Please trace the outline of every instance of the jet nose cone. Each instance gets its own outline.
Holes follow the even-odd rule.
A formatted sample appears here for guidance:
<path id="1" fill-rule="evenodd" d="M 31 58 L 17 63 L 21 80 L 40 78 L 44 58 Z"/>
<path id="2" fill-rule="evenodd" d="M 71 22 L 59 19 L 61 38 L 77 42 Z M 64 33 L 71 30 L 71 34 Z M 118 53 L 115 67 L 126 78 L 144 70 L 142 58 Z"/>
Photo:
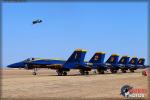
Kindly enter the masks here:
<path id="1" fill-rule="evenodd" d="M 6 67 L 10 68 L 13 68 L 14 67 L 13 64 L 11 64 Z"/>
<path id="2" fill-rule="evenodd" d="M 25 63 L 23 62 L 19 62 L 17 63 L 11 64 L 6 67 L 10 68 L 24 68 L 25 67 Z"/>

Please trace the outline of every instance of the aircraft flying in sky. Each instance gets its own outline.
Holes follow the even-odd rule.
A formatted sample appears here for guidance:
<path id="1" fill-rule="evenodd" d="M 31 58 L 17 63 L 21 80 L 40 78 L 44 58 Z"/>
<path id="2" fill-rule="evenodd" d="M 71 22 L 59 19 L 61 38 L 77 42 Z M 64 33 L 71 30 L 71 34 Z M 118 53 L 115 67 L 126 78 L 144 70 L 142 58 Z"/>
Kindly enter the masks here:
<path id="1" fill-rule="evenodd" d="M 32 24 L 35 24 L 43 22 L 44 21 L 38 19 L 33 21 L 32 20 Z"/>

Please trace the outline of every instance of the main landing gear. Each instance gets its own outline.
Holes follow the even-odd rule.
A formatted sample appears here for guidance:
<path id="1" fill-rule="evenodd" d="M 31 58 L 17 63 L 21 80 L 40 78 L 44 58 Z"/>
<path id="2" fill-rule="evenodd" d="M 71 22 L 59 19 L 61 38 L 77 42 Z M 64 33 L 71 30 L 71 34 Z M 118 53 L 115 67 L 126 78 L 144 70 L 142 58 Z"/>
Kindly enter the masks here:
<path id="1" fill-rule="evenodd" d="M 134 70 L 132 69 L 130 69 L 130 72 L 134 73 Z"/>
<path id="2" fill-rule="evenodd" d="M 104 70 L 102 70 L 98 69 L 97 72 L 98 70 L 98 74 L 104 74 Z"/>
<path id="3" fill-rule="evenodd" d="M 111 69 L 110 68 L 111 73 L 117 73 L 117 70 Z"/>
<path id="4" fill-rule="evenodd" d="M 81 75 L 89 75 L 89 72 L 85 70 L 80 70 L 79 73 L 80 71 Z"/>
<path id="5" fill-rule="evenodd" d="M 58 75 L 59 76 L 67 76 L 67 72 L 62 70 L 58 70 L 56 71 Z"/>
<path id="6" fill-rule="evenodd" d="M 121 69 L 122 73 L 126 73 L 126 70 L 125 69 Z"/>

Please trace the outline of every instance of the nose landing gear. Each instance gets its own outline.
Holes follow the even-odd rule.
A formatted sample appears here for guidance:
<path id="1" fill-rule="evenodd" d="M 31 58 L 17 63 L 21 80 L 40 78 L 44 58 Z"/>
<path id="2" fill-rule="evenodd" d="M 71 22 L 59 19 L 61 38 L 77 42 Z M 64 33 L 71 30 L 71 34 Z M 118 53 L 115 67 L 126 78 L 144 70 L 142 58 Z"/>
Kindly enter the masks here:
<path id="1" fill-rule="evenodd" d="M 32 75 L 37 75 L 37 68 L 34 68 L 33 71 Z"/>

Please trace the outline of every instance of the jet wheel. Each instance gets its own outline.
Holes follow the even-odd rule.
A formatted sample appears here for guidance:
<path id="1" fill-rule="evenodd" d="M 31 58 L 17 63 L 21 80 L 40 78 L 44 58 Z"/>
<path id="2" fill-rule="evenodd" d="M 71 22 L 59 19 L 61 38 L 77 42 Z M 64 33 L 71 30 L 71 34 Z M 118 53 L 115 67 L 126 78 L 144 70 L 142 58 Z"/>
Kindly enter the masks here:
<path id="1" fill-rule="evenodd" d="M 111 73 L 117 73 L 117 70 L 115 70 L 111 69 L 111 71 L 110 69 Z"/>
<path id="2" fill-rule="evenodd" d="M 67 74 L 67 72 L 63 72 L 63 75 L 66 76 Z"/>
<path id="3" fill-rule="evenodd" d="M 130 72 L 134 73 L 134 70 L 132 69 L 131 68 Z"/>
<path id="4" fill-rule="evenodd" d="M 57 71 L 58 76 L 62 76 L 63 72 L 62 74 L 62 71 Z"/>
<path id="5" fill-rule="evenodd" d="M 117 73 L 117 70 L 114 70 L 114 73 Z"/>
<path id="6" fill-rule="evenodd" d="M 84 73 L 87 75 L 89 75 L 89 72 L 87 71 Z"/>
<path id="7" fill-rule="evenodd" d="M 85 71 L 84 70 L 80 70 L 81 75 L 85 75 Z"/>
<path id="8" fill-rule="evenodd" d="M 35 72 L 31 73 L 34 75 L 37 75 L 37 73 Z"/>
<path id="9" fill-rule="evenodd" d="M 104 74 L 104 70 L 98 70 L 99 75 L 100 74 Z"/>
<path id="10" fill-rule="evenodd" d="M 122 71 L 121 69 L 122 73 L 126 73 L 126 70 L 122 69 Z"/>
<path id="11" fill-rule="evenodd" d="M 62 73 L 58 73 L 58 76 L 62 76 Z"/>

